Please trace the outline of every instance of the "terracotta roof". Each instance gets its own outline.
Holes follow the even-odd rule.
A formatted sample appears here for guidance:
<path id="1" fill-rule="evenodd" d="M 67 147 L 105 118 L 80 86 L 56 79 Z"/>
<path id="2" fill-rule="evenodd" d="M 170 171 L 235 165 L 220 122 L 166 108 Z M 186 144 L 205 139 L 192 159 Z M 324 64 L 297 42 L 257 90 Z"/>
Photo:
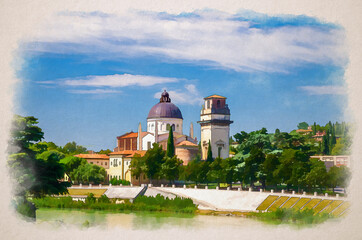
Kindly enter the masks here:
<path id="1" fill-rule="evenodd" d="M 117 139 L 132 138 L 137 138 L 138 136 L 138 132 L 130 132 L 128 133 L 127 133 L 123 135 L 117 137 Z M 141 135 L 142 138 L 149 133 L 147 132 L 142 132 Z"/>
<path id="2" fill-rule="evenodd" d="M 212 95 L 210 96 L 203 98 L 205 99 L 218 98 L 225 99 L 227 98 L 219 95 Z"/>
<path id="3" fill-rule="evenodd" d="M 109 156 L 105 154 L 78 154 L 73 156 L 86 159 L 109 159 Z"/>
<path id="4" fill-rule="evenodd" d="M 313 130 L 306 129 L 308 130 L 304 129 L 299 129 L 295 131 L 298 132 L 313 132 Z"/>
<path id="5" fill-rule="evenodd" d="M 183 141 L 176 145 L 177 146 L 192 146 L 197 147 L 198 145 L 187 140 Z"/>
<path id="6" fill-rule="evenodd" d="M 124 151 L 119 151 L 110 153 L 110 155 L 123 155 L 127 156 L 132 157 L 136 154 L 138 154 L 142 156 L 144 156 L 147 151 L 143 150 L 122 150 Z"/>

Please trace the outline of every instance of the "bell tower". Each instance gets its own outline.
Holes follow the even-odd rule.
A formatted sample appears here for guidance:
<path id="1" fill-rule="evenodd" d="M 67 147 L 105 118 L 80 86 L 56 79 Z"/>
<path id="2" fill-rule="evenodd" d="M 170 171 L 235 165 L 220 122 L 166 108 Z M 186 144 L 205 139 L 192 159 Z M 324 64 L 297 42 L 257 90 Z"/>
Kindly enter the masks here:
<path id="1" fill-rule="evenodd" d="M 230 111 L 226 102 L 226 97 L 218 95 L 211 95 L 211 96 L 204 98 L 204 104 L 201 110 L 200 119 L 201 120 L 197 122 L 201 124 L 201 138 L 202 158 L 204 161 L 207 157 L 208 146 L 209 140 L 211 144 L 212 154 L 213 158 L 220 157 L 224 159 L 229 157 L 229 138 L 230 124 L 234 122 L 230 120 Z"/>

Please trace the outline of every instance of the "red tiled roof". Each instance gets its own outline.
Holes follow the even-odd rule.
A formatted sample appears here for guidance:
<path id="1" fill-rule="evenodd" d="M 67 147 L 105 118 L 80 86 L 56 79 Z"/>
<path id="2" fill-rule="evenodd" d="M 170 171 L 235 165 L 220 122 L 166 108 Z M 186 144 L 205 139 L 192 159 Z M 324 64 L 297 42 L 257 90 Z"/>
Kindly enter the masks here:
<path id="1" fill-rule="evenodd" d="M 197 147 L 198 145 L 187 140 L 183 141 L 176 145 L 177 146 L 190 146 Z"/>
<path id="2" fill-rule="evenodd" d="M 304 129 L 299 129 L 295 131 L 298 132 L 312 132 L 313 130 L 306 129 L 308 130 Z"/>
<path id="3" fill-rule="evenodd" d="M 117 137 L 117 139 L 132 138 L 137 138 L 138 136 L 138 132 L 130 132 L 128 133 L 127 133 L 123 135 Z M 141 135 L 142 138 L 149 133 L 147 132 L 142 132 Z"/>
<path id="4" fill-rule="evenodd" d="M 109 159 L 109 156 L 105 154 L 78 154 L 73 156 L 86 159 Z"/>
<path id="5" fill-rule="evenodd" d="M 136 154 L 138 154 L 142 156 L 144 156 L 147 151 L 143 150 L 122 150 L 124 151 L 119 151 L 110 153 L 110 155 L 123 155 L 127 156 L 132 157 Z"/>

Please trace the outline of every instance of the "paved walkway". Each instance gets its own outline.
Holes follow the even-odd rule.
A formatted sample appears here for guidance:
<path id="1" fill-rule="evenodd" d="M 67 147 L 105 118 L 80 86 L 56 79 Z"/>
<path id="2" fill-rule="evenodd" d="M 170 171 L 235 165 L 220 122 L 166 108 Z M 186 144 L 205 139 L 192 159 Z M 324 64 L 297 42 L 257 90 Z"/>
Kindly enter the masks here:
<path id="1" fill-rule="evenodd" d="M 133 199 L 140 193 L 143 188 L 144 187 L 119 187 L 111 186 L 113 187 L 109 187 L 107 191 L 104 193 L 108 198 L 112 198 L 129 199 Z"/>

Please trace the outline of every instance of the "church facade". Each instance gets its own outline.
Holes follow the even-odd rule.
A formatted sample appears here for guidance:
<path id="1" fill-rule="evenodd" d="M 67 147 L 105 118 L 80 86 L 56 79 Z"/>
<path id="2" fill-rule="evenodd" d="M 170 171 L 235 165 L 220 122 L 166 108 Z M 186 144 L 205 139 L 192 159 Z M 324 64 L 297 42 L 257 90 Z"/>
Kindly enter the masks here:
<path id="1" fill-rule="evenodd" d="M 183 119 L 181 111 L 176 105 L 172 103 L 169 95 L 165 90 L 161 95 L 159 102 L 152 107 L 149 112 L 147 118 L 147 131 L 142 131 L 142 126 L 140 122 L 139 124 L 137 132 L 130 132 L 117 137 L 117 147 L 113 149 L 115 153 L 125 151 L 146 151 L 152 147 L 153 143 L 159 143 L 165 151 L 167 148 L 167 143 L 170 128 L 173 128 L 173 133 L 175 148 L 175 154 L 182 160 L 185 165 L 196 156 L 198 149 L 197 140 L 194 135 L 192 122 L 190 125 L 190 131 L 188 136 L 183 133 Z"/>
<path id="2" fill-rule="evenodd" d="M 161 95 L 159 102 L 154 105 L 150 110 L 147 116 L 147 122 L 146 131 L 143 131 L 141 123 L 139 123 L 137 132 L 129 132 L 117 137 L 117 146 L 109 157 L 109 167 L 107 171 L 109 179 L 113 178 L 129 180 L 134 184 L 148 183 L 148 179 L 144 176 L 138 179 L 134 178 L 131 173 L 129 167 L 132 159 L 135 155 L 144 156 L 147 151 L 152 148 L 153 143 L 157 143 L 161 145 L 164 150 L 167 150 L 167 143 L 170 129 L 172 127 L 175 147 L 175 153 L 178 158 L 182 160 L 184 165 L 187 165 L 189 161 L 193 160 L 199 152 L 199 148 L 197 139 L 194 135 L 193 125 L 191 122 L 188 135 L 184 134 L 183 129 L 183 117 L 179 108 L 171 102 L 171 98 L 165 90 Z M 206 160 L 209 143 L 210 142 L 213 158 L 218 157 L 225 158 L 229 158 L 229 125 L 234 122 L 230 120 L 230 111 L 226 102 L 226 97 L 218 95 L 212 95 L 203 99 L 205 100 L 201 110 L 200 119 L 198 122 L 201 126 L 201 158 Z"/>

